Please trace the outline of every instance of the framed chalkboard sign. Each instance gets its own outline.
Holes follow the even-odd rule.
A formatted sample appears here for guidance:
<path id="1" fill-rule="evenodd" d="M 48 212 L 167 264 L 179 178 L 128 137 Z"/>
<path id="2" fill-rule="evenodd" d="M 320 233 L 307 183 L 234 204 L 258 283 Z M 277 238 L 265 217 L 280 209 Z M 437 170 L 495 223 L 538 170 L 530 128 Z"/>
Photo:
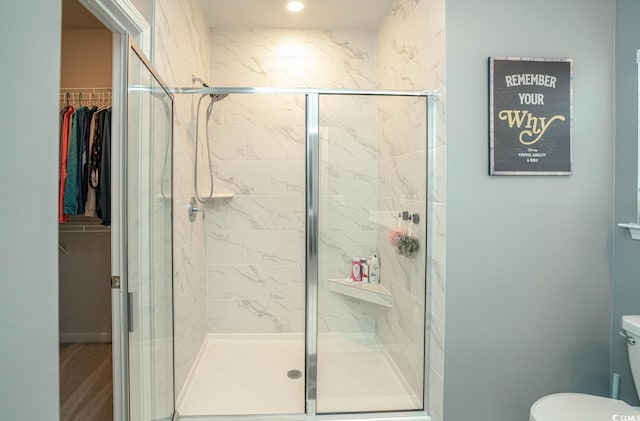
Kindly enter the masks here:
<path id="1" fill-rule="evenodd" d="M 490 88 L 490 156 L 489 175 L 570 175 L 572 171 L 572 66 L 574 62 L 570 59 L 513 58 L 489 57 Z"/>

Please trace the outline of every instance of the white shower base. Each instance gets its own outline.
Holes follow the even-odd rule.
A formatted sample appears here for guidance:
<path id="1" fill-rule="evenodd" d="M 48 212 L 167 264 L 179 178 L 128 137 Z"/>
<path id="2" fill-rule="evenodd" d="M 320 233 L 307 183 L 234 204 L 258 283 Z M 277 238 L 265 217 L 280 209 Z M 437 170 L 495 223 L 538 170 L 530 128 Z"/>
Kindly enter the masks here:
<path id="1" fill-rule="evenodd" d="M 305 413 L 305 348 L 304 337 L 300 334 L 253 335 L 234 334 L 209 334 L 177 402 L 179 416 L 209 415 Z M 318 389 L 317 408 L 319 413 L 336 412 L 361 412 L 395 410 L 420 409 L 421 405 L 381 345 L 371 336 L 355 335 L 321 334 L 318 346 Z M 299 379 L 289 379 L 287 372 L 293 369 L 300 370 L 304 375 Z"/>

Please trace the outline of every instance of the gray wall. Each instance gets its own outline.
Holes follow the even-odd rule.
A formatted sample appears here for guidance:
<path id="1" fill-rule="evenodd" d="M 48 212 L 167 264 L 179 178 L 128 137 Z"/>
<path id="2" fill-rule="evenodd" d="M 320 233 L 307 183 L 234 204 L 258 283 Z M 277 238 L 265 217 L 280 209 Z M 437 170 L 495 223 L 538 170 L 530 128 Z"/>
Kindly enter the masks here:
<path id="1" fill-rule="evenodd" d="M 58 420 L 58 396 L 57 207 L 57 175 L 58 149 L 58 129 L 57 102 L 59 90 L 61 4 L 59 0 L 35 0 L 27 2 L 1 2 L 0 7 L 0 54 L 1 60 L 0 75 L 3 85 L 0 106 L 0 137 L 2 144 L 0 158 L 0 233 L 0 265 L 2 269 L 0 301 L 0 330 L 3 336 L 0 352 L 0 404 L 3 419 Z"/>
<path id="2" fill-rule="evenodd" d="M 616 15 L 616 98 L 615 211 L 615 222 L 636 222 L 636 202 L 638 147 L 638 74 L 636 59 L 636 52 L 640 47 L 640 3 L 636 0 L 618 0 Z M 614 247 L 614 283 L 612 333 L 612 371 L 622 375 L 620 398 L 632 404 L 639 404 L 630 370 L 625 342 L 617 335 L 623 314 L 640 314 L 640 258 L 640 242 L 631 240 L 628 230 L 615 228 Z"/>
<path id="3" fill-rule="evenodd" d="M 479 421 L 526 421 L 530 405 L 542 395 L 556 392 L 575 391 L 607 395 L 609 387 L 610 325 L 613 205 L 613 61 L 615 0 L 541 0 L 534 2 L 519 0 L 489 0 L 481 2 L 447 0 L 447 101 L 448 159 L 447 266 L 444 415 L 446 421 L 473 419 Z M 566 177 L 488 177 L 488 81 L 487 56 L 505 56 L 567 57 L 574 58 L 574 175 Z"/>

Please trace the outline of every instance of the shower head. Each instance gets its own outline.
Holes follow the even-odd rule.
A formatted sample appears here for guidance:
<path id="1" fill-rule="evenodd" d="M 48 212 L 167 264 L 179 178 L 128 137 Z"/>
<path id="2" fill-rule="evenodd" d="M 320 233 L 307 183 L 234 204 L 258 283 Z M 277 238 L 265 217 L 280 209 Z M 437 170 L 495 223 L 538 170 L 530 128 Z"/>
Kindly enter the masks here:
<path id="1" fill-rule="evenodd" d="M 222 100 L 228 96 L 228 94 L 212 94 L 210 95 L 212 98 L 213 102 L 217 102 Z"/>
<path id="2" fill-rule="evenodd" d="M 213 103 L 217 102 L 227 97 L 229 95 L 227 94 L 208 94 L 211 98 Z M 210 87 L 209 85 L 200 78 L 194 75 L 192 75 L 192 83 L 196 83 L 197 82 L 201 83 L 202 86 L 207 88 Z"/>

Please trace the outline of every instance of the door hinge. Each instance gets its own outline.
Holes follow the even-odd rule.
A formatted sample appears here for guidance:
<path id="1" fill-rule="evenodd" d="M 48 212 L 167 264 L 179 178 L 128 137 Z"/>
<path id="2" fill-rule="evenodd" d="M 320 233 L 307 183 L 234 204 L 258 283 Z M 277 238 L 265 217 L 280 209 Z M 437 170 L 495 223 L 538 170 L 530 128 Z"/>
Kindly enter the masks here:
<path id="1" fill-rule="evenodd" d="M 134 321 L 135 307 L 135 296 L 134 292 L 127 292 L 127 318 L 128 328 L 129 332 L 134 332 L 136 326 Z"/>
<path id="2" fill-rule="evenodd" d="M 120 289 L 121 282 L 120 277 L 121 276 L 112 276 L 111 279 L 111 289 Z"/>

